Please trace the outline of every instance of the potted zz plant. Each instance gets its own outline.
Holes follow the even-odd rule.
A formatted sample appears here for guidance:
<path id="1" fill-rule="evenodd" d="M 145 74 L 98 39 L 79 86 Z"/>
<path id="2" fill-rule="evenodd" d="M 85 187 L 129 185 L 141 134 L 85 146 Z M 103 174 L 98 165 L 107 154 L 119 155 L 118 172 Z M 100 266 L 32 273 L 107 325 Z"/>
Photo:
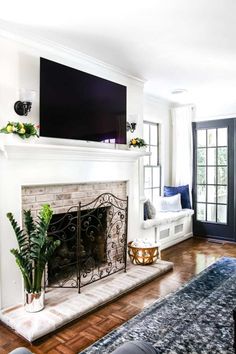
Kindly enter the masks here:
<path id="1" fill-rule="evenodd" d="M 11 249 L 11 253 L 15 256 L 16 262 L 19 267 L 23 277 L 25 292 L 25 308 L 27 312 L 38 312 L 44 308 L 44 291 L 42 285 L 42 280 L 46 264 L 56 249 L 60 244 L 60 240 L 54 240 L 46 235 L 53 212 L 49 205 L 45 203 L 42 207 L 36 220 L 34 220 L 30 210 L 24 212 L 23 216 L 24 226 L 22 230 L 18 225 L 18 224 L 14 218 L 12 213 L 8 213 L 7 216 L 14 230 L 18 244 L 18 249 Z"/>

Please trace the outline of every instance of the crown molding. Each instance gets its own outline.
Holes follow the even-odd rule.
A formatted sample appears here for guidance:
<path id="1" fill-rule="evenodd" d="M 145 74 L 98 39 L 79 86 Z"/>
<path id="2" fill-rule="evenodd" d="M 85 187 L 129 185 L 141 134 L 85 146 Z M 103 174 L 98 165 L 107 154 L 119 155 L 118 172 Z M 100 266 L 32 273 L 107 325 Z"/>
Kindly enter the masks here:
<path id="1" fill-rule="evenodd" d="M 146 81 L 127 72 L 118 67 L 100 60 L 81 52 L 47 39 L 41 37 L 35 36 L 30 35 L 21 30 L 21 31 L 17 33 L 16 29 L 12 29 L 9 25 L 0 20 L 0 36 L 6 39 L 8 39 L 30 47 L 35 49 L 47 51 L 52 54 L 54 54 L 72 59 L 76 62 L 80 63 L 85 62 L 92 66 L 96 66 L 123 76 L 133 81 L 137 85 L 143 87 Z"/>
<path id="2" fill-rule="evenodd" d="M 149 102 L 156 103 L 168 106 L 170 107 L 171 106 L 172 102 L 166 99 L 159 96 L 156 96 L 148 93 L 144 93 L 144 99 Z"/>

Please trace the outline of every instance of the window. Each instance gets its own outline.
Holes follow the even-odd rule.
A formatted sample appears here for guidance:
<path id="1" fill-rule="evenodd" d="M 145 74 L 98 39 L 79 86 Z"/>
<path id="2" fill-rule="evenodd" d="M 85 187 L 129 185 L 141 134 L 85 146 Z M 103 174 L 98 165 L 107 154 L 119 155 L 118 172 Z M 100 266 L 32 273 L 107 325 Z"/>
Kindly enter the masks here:
<path id="1" fill-rule="evenodd" d="M 198 129 L 196 139 L 196 163 L 196 191 L 197 221 L 203 221 L 227 224 L 227 211 L 228 189 L 228 127 L 223 127 L 225 128 Z"/>
<path id="2" fill-rule="evenodd" d="M 155 205 L 159 196 L 161 191 L 161 168 L 159 162 L 159 125 L 155 123 L 144 121 L 144 139 L 147 144 L 147 151 L 152 153 L 150 156 L 144 156 L 144 193 L 146 197 L 152 201 Z"/>

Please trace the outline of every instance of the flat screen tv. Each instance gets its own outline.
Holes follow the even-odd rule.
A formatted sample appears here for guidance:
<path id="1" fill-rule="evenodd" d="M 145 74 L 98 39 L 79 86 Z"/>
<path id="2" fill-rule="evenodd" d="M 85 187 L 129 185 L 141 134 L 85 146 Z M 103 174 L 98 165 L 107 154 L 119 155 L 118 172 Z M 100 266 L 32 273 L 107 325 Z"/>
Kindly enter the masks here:
<path id="1" fill-rule="evenodd" d="M 40 57 L 40 135 L 46 137 L 72 139 L 102 142 L 114 142 L 120 144 L 126 144 L 126 87 L 121 85 L 69 67 Z"/>

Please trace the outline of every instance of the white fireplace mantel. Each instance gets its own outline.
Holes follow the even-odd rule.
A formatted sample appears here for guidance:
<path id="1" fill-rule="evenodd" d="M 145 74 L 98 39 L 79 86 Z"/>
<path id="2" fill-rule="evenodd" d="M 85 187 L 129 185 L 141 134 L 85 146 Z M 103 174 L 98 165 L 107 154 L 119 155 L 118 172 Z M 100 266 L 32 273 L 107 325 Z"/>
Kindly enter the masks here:
<path id="1" fill-rule="evenodd" d="M 16 220 L 21 224 L 22 216 L 22 187 L 26 186 L 61 185 L 102 182 L 127 182 L 127 194 L 129 198 L 129 212 L 128 239 L 131 240 L 138 237 L 141 232 L 141 224 L 142 204 L 139 196 L 144 194 L 140 189 L 143 177 L 141 157 L 151 154 L 138 148 L 130 149 L 126 146 L 86 143 L 78 145 L 68 145 L 74 143 L 56 144 L 45 143 L 41 139 L 31 142 L 18 141 L 14 138 L 10 143 L 11 137 L 6 135 L 7 141 L 1 140 L 0 145 L 0 168 L 1 172 L 0 187 L 1 198 L 0 203 L 0 285 L 0 308 L 11 306 L 22 301 L 23 287 L 20 273 L 10 252 L 11 248 L 17 247 L 17 243 L 11 226 L 6 217 L 7 212 L 12 212 Z"/>
<path id="2" fill-rule="evenodd" d="M 130 162 L 135 161 L 142 156 L 146 156 L 150 155 L 150 153 L 138 148 L 124 149 L 118 149 L 115 145 L 110 148 L 104 148 L 96 147 L 63 145 L 41 144 L 26 142 L 20 143 L 8 144 L 0 146 L 0 152 L 8 159 L 14 158 L 15 159 L 30 159 L 35 158 L 40 159 L 44 159 L 46 158 L 52 160 L 57 159 L 66 160 L 107 161 L 119 161 Z"/>

